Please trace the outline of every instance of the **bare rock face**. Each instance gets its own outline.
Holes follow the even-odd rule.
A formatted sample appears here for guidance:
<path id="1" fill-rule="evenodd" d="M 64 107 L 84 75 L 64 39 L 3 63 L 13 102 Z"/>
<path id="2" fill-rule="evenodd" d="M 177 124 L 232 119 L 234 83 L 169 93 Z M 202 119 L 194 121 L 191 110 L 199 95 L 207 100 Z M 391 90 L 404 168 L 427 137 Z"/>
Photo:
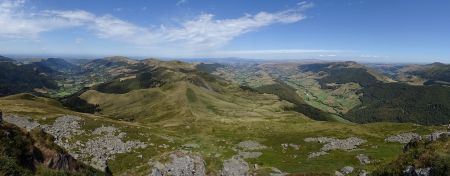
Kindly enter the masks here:
<path id="1" fill-rule="evenodd" d="M 107 161 L 115 158 L 115 154 L 124 153 L 130 152 L 132 149 L 139 148 L 145 148 L 148 146 L 144 143 L 139 141 L 125 141 L 121 140 L 126 136 L 126 133 L 122 132 L 114 127 L 106 127 L 102 126 L 94 130 L 92 134 L 100 136 L 88 140 L 84 145 L 86 145 L 80 149 L 80 153 L 82 158 L 91 158 L 90 164 L 94 167 L 100 170 L 104 170 L 107 166 Z"/>
<path id="2" fill-rule="evenodd" d="M 180 152 L 175 152 L 169 155 L 170 162 L 164 164 L 158 161 L 149 163 L 153 166 L 150 176 L 163 176 L 167 175 L 194 176 L 205 176 L 206 174 L 205 164 L 204 160 L 200 157 L 195 155 L 191 155 L 186 153 Z"/>
<path id="3" fill-rule="evenodd" d="M 79 169 L 79 165 L 77 162 L 71 155 L 67 154 L 56 154 L 48 160 L 46 164 L 48 168 L 54 169 L 61 170 L 75 171 Z"/>
<path id="4" fill-rule="evenodd" d="M 238 156 L 233 156 L 231 159 L 225 160 L 223 164 L 223 168 L 221 174 L 221 176 L 248 176 L 249 174 L 249 167 L 248 163 Z"/>
<path id="5" fill-rule="evenodd" d="M 4 117 L 4 120 L 9 123 L 13 124 L 21 128 L 25 128 L 27 131 L 31 131 L 31 130 L 40 126 L 40 124 L 34 121 L 30 118 L 29 117 L 25 117 L 14 115 L 8 115 Z"/>
<path id="6" fill-rule="evenodd" d="M 406 144 L 413 140 L 421 140 L 421 136 L 419 134 L 415 133 L 403 133 L 401 134 L 390 136 L 384 140 L 387 142 L 398 142 L 404 144 Z"/>

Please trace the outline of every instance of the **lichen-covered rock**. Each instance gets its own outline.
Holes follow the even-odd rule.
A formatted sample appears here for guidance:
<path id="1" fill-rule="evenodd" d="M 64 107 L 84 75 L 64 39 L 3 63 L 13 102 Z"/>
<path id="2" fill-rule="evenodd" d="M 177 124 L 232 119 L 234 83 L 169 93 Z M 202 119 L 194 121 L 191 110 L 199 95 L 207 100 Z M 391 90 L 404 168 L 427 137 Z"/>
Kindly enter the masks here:
<path id="1" fill-rule="evenodd" d="M 149 163 L 153 166 L 150 176 L 163 176 L 167 175 L 180 176 L 202 176 L 206 175 L 205 162 L 201 157 L 181 152 L 175 152 L 169 155 L 169 159 L 170 161 L 166 163 L 162 163 L 158 161 Z"/>
<path id="2" fill-rule="evenodd" d="M 93 134 L 101 136 L 99 136 L 88 140 L 80 150 L 81 156 L 84 158 L 91 158 L 90 163 L 92 166 L 100 170 L 104 170 L 105 167 L 107 167 L 107 161 L 110 159 L 114 159 L 115 154 L 124 153 L 130 152 L 132 149 L 139 148 L 144 148 L 148 146 L 144 143 L 139 141 L 123 141 L 122 138 L 127 134 L 113 127 L 103 127 L 103 126 L 94 130 Z"/>
<path id="3" fill-rule="evenodd" d="M 340 139 L 325 137 L 318 137 L 316 138 L 305 138 L 304 141 L 309 142 L 317 142 L 325 145 L 321 148 L 322 153 L 317 153 L 313 155 L 310 154 L 310 159 L 312 155 L 313 157 L 321 156 L 316 154 L 326 154 L 322 152 L 325 152 L 333 150 L 351 150 L 356 148 L 360 145 L 367 142 L 368 141 L 355 137 L 351 137 L 344 139 Z"/>
<path id="4" fill-rule="evenodd" d="M 30 118 L 29 117 L 25 117 L 14 115 L 10 114 L 12 115 L 6 115 L 4 118 L 5 122 L 7 122 L 15 125 L 21 128 L 25 128 L 28 132 L 29 131 L 40 126 L 41 125 Z"/>
<path id="5" fill-rule="evenodd" d="M 439 132 L 434 132 L 431 134 L 427 136 L 427 140 L 430 141 L 434 141 L 438 140 L 442 138 L 446 138 L 450 136 L 450 132 L 446 132 L 438 131 Z"/>
<path id="6" fill-rule="evenodd" d="M 354 169 L 354 168 L 350 166 L 346 166 L 341 169 L 341 173 L 346 174 L 346 175 L 352 173 Z"/>
<path id="7" fill-rule="evenodd" d="M 327 155 L 328 153 L 324 151 L 321 151 L 317 152 L 311 152 L 308 156 L 309 159 L 312 158 L 318 157 L 323 155 Z"/>
<path id="8" fill-rule="evenodd" d="M 243 141 L 238 144 L 238 148 L 239 147 L 245 150 L 261 150 L 266 148 L 266 146 L 262 145 L 259 143 L 255 141 L 247 140 L 248 141 Z"/>
<path id="9" fill-rule="evenodd" d="M 407 144 L 409 142 L 413 140 L 420 140 L 421 138 L 421 136 L 419 134 L 415 133 L 403 133 L 401 134 L 390 136 L 384 140 L 387 142 L 398 142 L 403 144 Z"/>
<path id="10" fill-rule="evenodd" d="M 248 163 L 238 156 L 233 156 L 231 159 L 225 160 L 223 164 L 223 168 L 221 174 L 221 176 L 245 176 L 249 175 L 249 167 Z"/>

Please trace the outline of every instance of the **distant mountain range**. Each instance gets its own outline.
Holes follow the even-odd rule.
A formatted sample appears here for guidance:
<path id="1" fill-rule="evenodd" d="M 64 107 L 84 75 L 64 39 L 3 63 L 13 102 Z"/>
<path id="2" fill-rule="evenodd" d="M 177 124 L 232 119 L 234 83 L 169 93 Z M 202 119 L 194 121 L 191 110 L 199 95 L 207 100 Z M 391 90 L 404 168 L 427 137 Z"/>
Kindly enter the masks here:
<path id="1" fill-rule="evenodd" d="M 141 112 L 118 111 L 131 102 L 139 102 L 143 100 L 129 98 L 121 104 L 107 105 L 98 100 L 117 99 L 125 94 L 134 93 L 139 89 L 143 95 L 159 97 L 156 102 L 145 100 L 146 104 L 180 107 L 179 115 L 192 116 L 197 113 L 194 107 L 205 106 L 200 111 L 218 115 L 220 106 L 205 104 L 205 100 L 199 100 L 203 105 L 191 105 L 199 102 L 181 101 L 174 101 L 171 96 L 183 94 L 193 96 L 198 94 L 222 101 L 228 102 L 220 97 L 227 97 L 232 92 L 246 96 L 246 91 L 276 95 L 281 100 L 289 102 L 293 106 L 287 106 L 283 109 L 296 111 L 316 120 L 346 120 L 361 123 L 384 121 L 397 122 L 411 122 L 423 124 L 443 124 L 450 123 L 450 90 L 448 86 L 450 66 L 439 63 L 424 65 L 362 65 L 355 62 L 326 62 L 312 63 L 306 62 L 290 63 L 266 63 L 246 62 L 235 64 L 239 61 L 231 59 L 226 63 L 187 63 L 176 61 L 161 61 L 153 59 L 135 60 L 124 57 L 117 56 L 101 59 L 95 59 L 77 65 L 61 59 L 53 58 L 34 60 L 25 64 L 17 63 L 11 59 L 2 56 L 0 80 L 2 82 L 1 95 L 8 95 L 24 92 L 35 92 L 44 93 L 56 90 L 61 86 L 68 85 L 73 86 L 76 80 L 82 81 L 81 87 L 91 87 L 87 89 L 72 89 L 73 95 L 60 99 L 68 106 L 73 105 L 75 110 L 89 109 L 88 112 L 94 112 L 97 104 L 102 112 L 122 116 L 119 118 L 138 118 L 140 114 L 148 114 Z M 175 112 L 167 112 L 163 110 L 159 113 L 153 113 L 156 119 L 160 119 L 168 113 L 174 115 Z M 229 88 L 236 83 L 240 88 Z M 107 93 L 110 97 L 105 97 L 102 93 Z M 151 89 L 148 93 L 141 91 Z M 108 113 L 109 108 L 114 111 Z M 212 107 L 219 108 L 213 111 Z"/>
<path id="2" fill-rule="evenodd" d="M 365 65 L 355 62 L 251 62 L 231 63 L 165 61 L 154 59 L 134 60 L 126 57 L 114 56 L 100 59 L 67 61 L 55 58 L 26 60 L 14 60 L 2 57 L 0 63 L 0 169 L 0 175 L 119 175 L 157 175 L 161 173 L 199 173 L 203 175 L 237 175 L 253 174 L 258 175 L 331 175 L 352 170 L 353 174 L 396 175 L 413 166 L 413 172 L 425 170 L 438 175 L 448 175 L 448 137 L 447 126 L 450 122 L 450 87 L 444 83 L 448 66 L 444 64 L 416 65 Z"/>

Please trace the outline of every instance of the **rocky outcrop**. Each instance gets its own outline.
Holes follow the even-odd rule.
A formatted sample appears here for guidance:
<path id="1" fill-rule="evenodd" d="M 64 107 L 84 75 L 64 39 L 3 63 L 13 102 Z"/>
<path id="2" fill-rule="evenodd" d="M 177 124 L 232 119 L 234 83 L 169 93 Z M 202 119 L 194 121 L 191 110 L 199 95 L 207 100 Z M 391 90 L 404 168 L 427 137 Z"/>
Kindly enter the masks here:
<path id="1" fill-rule="evenodd" d="M 450 132 L 446 132 L 438 131 L 437 132 L 433 132 L 433 133 L 427 136 L 427 140 L 433 142 L 431 141 L 435 141 L 438 140 L 442 138 L 446 138 L 450 136 Z"/>
<path id="2" fill-rule="evenodd" d="M 67 140 L 71 138 L 73 136 L 79 135 L 85 133 L 85 131 L 81 129 L 81 125 L 80 124 L 81 118 L 77 116 L 74 116 L 66 115 L 64 116 L 58 117 L 52 125 L 42 125 L 41 128 L 46 132 L 54 136 L 56 144 L 68 150 L 71 150 L 76 147 L 74 144 L 68 142 Z"/>
<path id="3" fill-rule="evenodd" d="M 398 142 L 402 144 L 406 144 L 411 141 L 414 140 L 421 140 L 421 136 L 420 135 L 416 133 L 411 133 L 412 132 L 408 133 L 404 133 L 396 135 L 390 136 L 384 140 L 387 142 Z"/>
<path id="4" fill-rule="evenodd" d="M 320 151 L 318 152 L 313 152 L 309 153 L 308 157 L 309 159 L 312 158 L 319 157 L 320 156 L 330 154 L 324 151 Z"/>
<path id="5" fill-rule="evenodd" d="M 130 152 L 132 149 L 139 148 L 144 148 L 148 146 L 144 143 L 139 141 L 124 141 L 121 139 L 127 135 L 123 132 L 113 127 L 103 127 L 103 126 L 93 130 L 92 134 L 100 136 L 88 140 L 84 145 L 84 146 L 80 148 L 80 158 L 91 158 L 90 163 L 91 165 L 100 170 L 104 170 L 107 166 L 107 160 L 114 159 L 115 154 L 124 153 Z"/>
<path id="6" fill-rule="evenodd" d="M 25 129 L 30 130 L 38 127 L 54 137 L 54 142 L 59 146 L 69 151 L 70 155 L 75 157 L 71 159 L 66 156 L 56 156 L 49 161 L 49 166 L 57 168 L 60 167 L 65 167 L 72 164 L 73 159 L 80 159 L 99 170 L 105 170 L 107 167 L 107 160 L 114 159 L 115 154 L 130 152 L 132 149 L 139 148 L 144 148 L 148 146 L 144 143 L 139 141 L 124 141 L 122 140 L 127 134 L 114 127 L 110 126 L 103 126 L 95 129 L 91 133 L 82 129 L 81 126 L 82 119 L 77 116 L 65 115 L 57 118 L 52 125 L 41 125 L 30 118 L 13 115 L 9 115 L 6 119 L 9 122 Z M 86 141 L 88 142 L 83 143 L 79 141 L 71 142 L 70 141 L 73 136 L 81 135 L 83 134 L 92 137 Z"/>
<path id="7" fill-rule="evenodd" d="M 351 137 L 344 139 L 340 139 L 325 137 L 319 137 L 315 138 L 305 138 L 304 141 L 307 142 L 317 142 L 325 145 L 320 150 L 320 152 L 313 152 L 308 155 L 308 158 L 312 158 L 327 154 L 329 154 L 326 152 L 333 150 L 351 150 L 355 149 L 360 145 L 367 142 L 366 140 L 355 137 Z"/>
<path id="8" fill-rule="evenodd" d="M 229 159 L 224 161 L 223 166 L 223 168 L 221 172 L 221 176 L 248 176 L 249 174 L 249 167 L 248 163 L 238 156 L 233 156 L 233 157 Z"/>
<path id="9" fill-rule="evenodd" d="M 423 168 L 417 168 L 417 169 L 413 166 L 408 166 L 404 169 L 403 174 L 406 176 L 429 176 L 432 170 L 432 168 L 431 167 Z"/>
<path id="10" fill-rule="evenodd" d="M 35 128 L 40 126 L 40 124 L 32 120 L 31 118 L 27 117 L 20 116 L 9 114 L 4 117 L 4 120 L 9 123 L 13 124 L 21 128 L 23 128 L 27 130 L 28 131 L 30 131 Z"/>
<path id="11" fill-rule="evenodd" d="M 150 176 L 164 176 L 168 175 L 193 176 L 202 176 L 206 175 L 205 163 L 203 159 L 199 156 L 186 153 L 181 151 L 179 152 L 174 152 L 169 155 L 169 162 L 163 163 L 159 161 L 151 161 L 150 164 L 152 168 Z"/>
<path id="12" fill-rule="evenodd" d="M 77 171 L 79 168 L 79 163 L 70 155 L 65 153 L 63 154 L 58 153 L 53 155 L 46 163 L 46 165 L 48 168 L 60 170 Z"/>
<path id="13" fill-rule="evenodd" d="M 20 166 L 34 173 L 39 167 L 62 171 L 67 172 L 71 172 L 72 174 L 87 175 L 98 175 L 101 173 L 79 162 L 63 149 L 51 142 L 52 137 L 40 129 L 35 129 L 29 132 L 19 128 L 12 124 L 6 123 L 8 124 L 0 124 L 0 148 L 6 149 L 9 151 L 16 151 L 5 154 L 10 158 L 14 158 Z"/>
<path id="14" fill-rule="evenodd" d="M 353 172 L 354 168 L 350 166 L 346 166 L 341 169 L 341 173 L 346 174 L 351 174 Z"/>

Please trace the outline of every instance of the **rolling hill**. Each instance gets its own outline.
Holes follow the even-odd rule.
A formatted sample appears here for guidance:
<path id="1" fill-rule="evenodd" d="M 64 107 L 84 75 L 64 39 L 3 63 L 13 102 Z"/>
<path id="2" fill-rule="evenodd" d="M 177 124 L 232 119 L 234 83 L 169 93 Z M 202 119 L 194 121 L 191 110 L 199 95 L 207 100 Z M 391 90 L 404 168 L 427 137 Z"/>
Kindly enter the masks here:
<path id="1" fill-rule="evenodd" d="M 27 92 L 33 92 L 37 89 L 53 89 L 57 87 L 57 85 L 53 77 L 56 72 L 49 68 L 43 66 L 31 64 L 24 64 L 18 65 L 12 62 L 0 62 L 0 96 L 10 95 L 18 93 Z"/>
<path id="2" fill-rule="evenodd" d="M 423 86 L 411 85 L 399 80 L 395 80 L 386 75 L 366 66 L 353 62 L 329 62 L 331 63 L 293 64 L 274 64 L 230 65 L 201 65 L 203 69 L 228 80 L 234 81 L 257 90 L 263 88 L 263 90 L 281 82 L 288 89 L 272 88 L 276 91 L 265 93 L 272 93 L 287 97 L 292 100 L 284 99 L 295 104 L 292 99 L 298 102 L 302 101 L 315 108 L 332 114 L 339 119 L 339 117 L 353 122 L 362 123 L 385 121 L 396 122 L 410 122 L 422 124 L 450 124 L 449 104 L 450 88 L 446 86 Z M 445 70 L 444 64 L 432 64 L 418 70 L 440 70 L 435 67 Z M 415 73 L 419 76 L 417 69 L 413 72 L 411 68 L 408 73 Z M 445 75 L 444 71 L 440 72 Z"/>

